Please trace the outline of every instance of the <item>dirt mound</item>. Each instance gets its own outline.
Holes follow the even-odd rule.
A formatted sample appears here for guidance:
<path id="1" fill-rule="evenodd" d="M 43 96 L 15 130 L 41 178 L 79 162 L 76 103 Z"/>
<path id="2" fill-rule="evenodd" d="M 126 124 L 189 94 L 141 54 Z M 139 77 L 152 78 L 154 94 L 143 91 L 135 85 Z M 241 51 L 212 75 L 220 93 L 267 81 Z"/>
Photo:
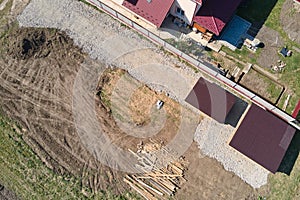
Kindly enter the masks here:
<path id="1" fill-rule="evenodd" d="M 300 44 L 300 8 L 299 4 L 294 3 L 292 0 L 286 0 L 282 7 L 281 14 L 280 13 L 281 23 L 284 30 L 287 34 L 290 39 Z"/>
<path id="2" fill-rule="evenodd" d="M 20 59 L 24 60 L 32 57 L 35 58 L 44 58 L 48 56 L 52 51 L 60 51 L 62 58 L 67 56 L 67 52 L 62 49 L 71 48 L 72 42 L 70 38 L 63 33 L 56 30 L 33 29 L 27 28 L 23 28 L 21 29 L 16 29 L 4 39 L 11 42 L 6 43 L 7 54 L 15 59 Z"/>

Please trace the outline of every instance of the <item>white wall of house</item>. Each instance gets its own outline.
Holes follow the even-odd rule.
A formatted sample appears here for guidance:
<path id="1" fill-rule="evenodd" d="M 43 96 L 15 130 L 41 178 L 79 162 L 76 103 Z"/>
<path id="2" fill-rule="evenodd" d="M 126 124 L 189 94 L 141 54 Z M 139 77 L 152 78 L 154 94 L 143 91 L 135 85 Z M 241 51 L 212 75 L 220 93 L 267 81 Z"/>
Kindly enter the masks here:
<path id="1" fill-rule="evenodd" d="M 173 16 L 177 16 L 177 17 L 182 19 L 183 20 L 188 24 L 191 24 L 192 22 L 193 17 L 195 12 L 195 9 L 199 10 L 200 7 L 201 6 L 194 1 L 192 0 L 176 0 L 172 6 L 170 12 Z M 177 12 L 179 11 L 178 7 L 179 8 L 184 11 L 184 15 L 182 12 Z"/>
<path id="2" fill-rule="evenodd" d="M 122 5 L 122 4 L 124 0 L 111 0 L 114 2 L 120 5 Z"/>

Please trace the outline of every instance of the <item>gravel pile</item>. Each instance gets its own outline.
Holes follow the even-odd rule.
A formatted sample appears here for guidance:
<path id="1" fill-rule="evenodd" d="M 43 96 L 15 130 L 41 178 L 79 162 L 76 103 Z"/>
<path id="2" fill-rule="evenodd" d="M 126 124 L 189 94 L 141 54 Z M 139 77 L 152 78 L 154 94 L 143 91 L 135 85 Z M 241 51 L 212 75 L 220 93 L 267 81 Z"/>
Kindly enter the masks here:
<path id="1" fill-rule="evenodd" d="M 224 125 L 219 123 L 214 120 L 208 118 L 204 118 L 198 126 L 194 137 L 194 141 L 196 141 L 203 154 L 208 156 L 217 160 L 224 166 L 225 170 L 233 172 L 243 180 L 254 188 L 258 188 L 267 183 L 268 171 L 232 148 L 228 143 L 230 140 L 234 131 L 234 128 L 228 125 Z"/>
<path id="2" fill-rule="evenodd" d="M 130 73 L 133 72 L 132 67 L 127 65 L 124 63 L 116 63 L 115 61 L 117 57 L 128 52 L 140 49 L 150 48 L 164 58 L 160 64 L 172 66 L 177 66 L 179 70 L 193 78 L 199 78 L 201 73 L 195 73 L 195 71 L 181 62 L 174 56 L 170 56 L 153 43 L 143 37 L 106 14 L 102 13 L 90 6 L 78 1 L 70 0 L 32 0 L 28 6 L 24 10 L 22 14 L 17 18 L 20 26 L 29 27 L 38 27 L 55 28 L 66 32 L 74 41 L 75 45 L 79 46 L 86 53 L 92 58 L 105 63 L 109 66 L 116 66 L 125 69 Z M 169 91 L 164 91 L 165 88 L 153 85 L 148 85 L 157 91 L 162 90 L 169 94 L 173 99 L 180 99 Z M 143 82 L 143 77 L 136 74 L 130 74 L 134 77 Z M 130 42 L 128 46 L 128 41 Z"/>

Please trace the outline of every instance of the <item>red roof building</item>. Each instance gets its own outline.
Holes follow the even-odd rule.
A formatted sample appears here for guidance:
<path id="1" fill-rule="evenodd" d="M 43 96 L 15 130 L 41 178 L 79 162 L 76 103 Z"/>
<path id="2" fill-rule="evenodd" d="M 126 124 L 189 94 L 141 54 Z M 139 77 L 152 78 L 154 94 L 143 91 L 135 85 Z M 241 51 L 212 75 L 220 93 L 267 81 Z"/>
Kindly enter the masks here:
<path id="1" fill-rule="evenodd" d="M 202 6 L 196 14 L 193 19 L 193 22 L 206 29 L 218 36 L 221 32 L 227 23 L 228 23 L 238 7 L 242 0 L 209 0 L 204 2 Z"/>
<path id="2" fill-rule="evenodd" d="M 185 101 L 212 118 L 221 123 L 224 123 L 229 112 L 236 102 L 237 101 L 237 97 L 214 83 L 208 81 L 201 77 L 195 85 L 193 89 L 186 98 Z"/>
<path id="3" fill-rule="evenodd" d="M 175 0 L 124 0 L 123 4 L 122 5 L 128 9 L 135 13 L 140 17 L 141 17 L 155 25 L 156 27 L 160 27 L 162 23 L 169 11 L 174 1 Z"/>
<path id="4" fill-rule="evenodd" d="M 291 126 L 287 123 L 273 114 L 269 112 L 254 104 L 252 104 L 245 117 L 241 123 L 229 144 L 232 147 L 259 164 L 268 170 L 273 173 L 277 172 L 282 161 L 296 131 L 296 129 Z"/>
<path id="5" fill-rule="evenodd" d="M 299 99 L 298 103 L 295 108 L 292 114 L 292 118 L 293 116 L 296 120 L 299 114 L 300 116 L 300 101 Z"/>

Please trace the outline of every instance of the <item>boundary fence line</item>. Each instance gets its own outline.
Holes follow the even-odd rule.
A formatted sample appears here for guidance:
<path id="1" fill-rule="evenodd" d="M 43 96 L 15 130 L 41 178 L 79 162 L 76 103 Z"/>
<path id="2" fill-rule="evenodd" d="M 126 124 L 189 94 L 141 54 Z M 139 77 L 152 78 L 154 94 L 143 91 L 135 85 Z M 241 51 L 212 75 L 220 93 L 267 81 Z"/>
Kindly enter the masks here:
<path id="1" fill-rule="evenodd" d="M 142 34 L 149 39 L 155 43 L 163 47 L 173 54 L 175 54 L 190 64 L 211 77 L 212 78 L 228 86 L 238 93 L 252 102 L 262 107 L 266 110 L 279 117 L 295 128 L 300 130 L 300 123 L 299 125 L 295 123 L 297 120 L 283 111 L 255 94 L 242 86 L 227 78 L 220 73 L 217 68 L 215 69 L 204 64 L 202 64 L 206 62 L 205 61 L 191 57 L 165 41 L 155 34 L 146 29 L 134 22 L 130 19 L 98 0 L 84 0 L 91 4 L 130 27 Z"/>

